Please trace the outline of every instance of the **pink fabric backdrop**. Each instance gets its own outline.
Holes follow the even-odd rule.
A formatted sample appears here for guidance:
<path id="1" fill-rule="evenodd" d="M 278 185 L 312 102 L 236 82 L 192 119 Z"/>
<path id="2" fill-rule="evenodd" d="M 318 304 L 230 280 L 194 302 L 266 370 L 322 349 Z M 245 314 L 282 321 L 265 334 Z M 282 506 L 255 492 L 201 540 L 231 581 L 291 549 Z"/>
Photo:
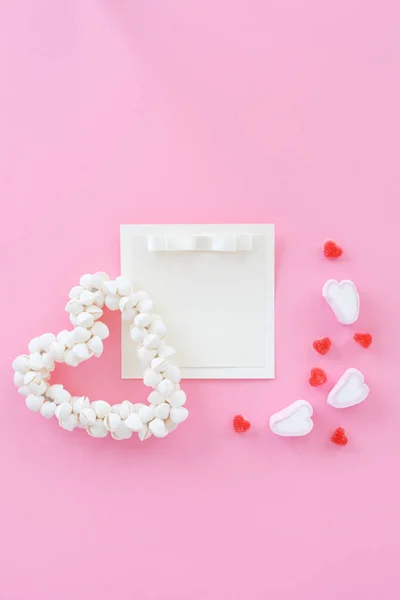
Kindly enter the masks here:
<path id="1" fill-rule="evenodd" d="M 1 509 L 0 536 L 0 600 L 149 599 L 398 600 L 400 594 L 399 455 L 400 400 L 397 389 L 400 325 L 398 313 L 400 97 L 399 3 L 394 0 L 316 0 L 188 1 L 118 0 L 3 0 L 0 4 L 0 194 L 2 205 L 2 324 L 0 430 Z M 71 434 L 28 410 L 12 384 L 11 362 L 33 335 L 62 329 L 69 323 L 63 309 L 68 290 L 83 273 L 100 269 L 119 274 L 119 224 L 149 222 L 275 222 L 277 231 L 276 381 L 187 381 L 191 419 L 167 440 L 144 443 L 91 439 L 79 430 Z M 141 382 L 120 381 L 120 337 L 117 314 L 108 319 L 114 327 L 103 356 L 74 370 L 58 369 L 57 374 L 72 390 L 115 402 L 146 397 Z M 362 369 L 371 387 L 371 397 L 361 406 L 341 412 L 326 406 L 326 389 L 311 389 L 306 381 L 312 365 L 326 368 L 331 384 L 350 365 Z M 340 327 L 319 295 L 322 283 L 329 277 L 354 279 L 360 290 L 363 314 L 355 327 Z M 315 431 L 305 439 L 287 440 L 272 436 L 266 424 L 270 414 L 298 398 L 307 398 L 315 407 Z M 325 237 L 334 237 L 347 251 L 341 262 L 328 263 L 319 250 Z M 230 419 L 240 411 L 254 423 L 251 432 L 241 437 L 232 433 Z M 319 357 L 311 348 L 312 339 L 328 334 L 335 342 L 328 357 Z M 351 441 L 346 448 L 333 447 L 328 436 L 337 425 L 346 426 Z M 367 352 L 350 339 L 356 330 L 372 332 L 375 342 Z"/>

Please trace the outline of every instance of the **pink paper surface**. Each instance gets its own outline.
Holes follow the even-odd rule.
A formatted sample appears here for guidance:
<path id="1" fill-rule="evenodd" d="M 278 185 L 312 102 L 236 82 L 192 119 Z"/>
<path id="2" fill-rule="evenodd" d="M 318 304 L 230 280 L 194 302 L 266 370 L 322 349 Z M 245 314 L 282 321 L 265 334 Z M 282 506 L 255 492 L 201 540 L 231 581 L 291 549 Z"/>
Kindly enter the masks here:
<path id="1" fill-rule="evenodd" d="M 400 595 L 399 452 L 399 250 L 400 54 L 398 2 L 372 0 L 188 1 L 70 0 L 6 0 L 0 3 L 0 196 L 2 204 L 2 251 L 0 453 L 0 600 L 138 599 L 245 600 L 398 600 Z M 28 410 L 12 383 L 11 362 L 35 335 L 69 326 L 63 309 L 68 291 L 82 273 L 103 270 L 119 274 L 119 223 L 274 222 L 277 230 L 276 381 L 184 381 L 191 419 L 166 440 L 119 442 L 93 439 L 80 430 L 69 433 Z M 58 368 L 54 378 L 75 392 L 116 402 L 146 398 L 141 381 L 120 381 L 120 336 L 118 314 L 107 318 L 113 329 L 102 357 L 74 369 Z M 278 439 L 267 429 L 268 416 L 300 397 L 312 402 L 315 412 L 315 430 L 305 439 Z M 319 291 L 330 277 L 354 279 L 361 294 L 361 318 L 355 326 L 339 326 Z M 366 403 L 340 412 L 326 405 L 327 390 L 348 366 L 362 369 L 372 390 Z M 326 237 L 333 237 L 346 251 L 341 261 L 327 262 L 319 249 Z M 326 368 L 330 382 L 323 388 L 310 389 L 307 380 L 311 366 Z M 231 432 L 233 414 L 244 413 L 254 425 L 243 437 Z M 324 358 L 310 347 L 314 338 L 330 335 L 334 349 Z M 337 449 L 328 437 L 339 424 L 348 429 L 349 446 Z M 351 340 L 355 331 L 371 331 L 375 341 L 367 352 Z"/>

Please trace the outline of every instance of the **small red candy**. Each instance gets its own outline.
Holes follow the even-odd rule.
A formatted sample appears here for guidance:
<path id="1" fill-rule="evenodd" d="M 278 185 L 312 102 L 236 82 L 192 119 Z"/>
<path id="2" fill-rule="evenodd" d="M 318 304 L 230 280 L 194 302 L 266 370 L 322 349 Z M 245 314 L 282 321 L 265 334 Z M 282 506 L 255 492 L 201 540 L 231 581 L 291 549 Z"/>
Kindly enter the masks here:
<path id="1" fill-rule="evenodd" d="M 372 335 L 368 333 L 356 333 L 353 337 L 356 343 L 357 343 L 366 349 L 371 345 L 372 341 Z"/>
<path id="2" fill-rule="evenodd" d="M 345 431 L 343 427 L 338 427 L 333 433 L 331 436 L 331 441 L 335 444 L 339 446 L 345 446 L 348 442 L 348 438 Z"/>
<path id="3" fill-rule="evenodd" d="M 343 252 L 342 248 L 335 243 L 335 242 L 331 240 L 326 240 L 323 247 L 324 256 L 327 258 L 333 259 L 338 258 L 343 254 Z"/>
<path id="4" fill-rule="evenodd" d="M 249 430 L 251 426 L 251 423 L 241 415 L 235 415 L 233 419 L 233 428 L 236 433 L 243 433 Z"/>
<path id="5" fill-rule="evenodd" d="M 313 347 L 319 354 L 324 355 L 330 350 L 331 346 L 331 342 L 330 338 L 326 337 L 324 338 L 315 340 L 313 343 Z"/>
<path id="6" fill-rule="evenodd" d="M 309 382 L 311 386 L 316 387 L 324 384 L 327 380 L 327 376 L 324 370 L 323 370 L 319 368 L 314 368 L 312 369 L 311 370 L 311 375 L 309 379 Z"/>

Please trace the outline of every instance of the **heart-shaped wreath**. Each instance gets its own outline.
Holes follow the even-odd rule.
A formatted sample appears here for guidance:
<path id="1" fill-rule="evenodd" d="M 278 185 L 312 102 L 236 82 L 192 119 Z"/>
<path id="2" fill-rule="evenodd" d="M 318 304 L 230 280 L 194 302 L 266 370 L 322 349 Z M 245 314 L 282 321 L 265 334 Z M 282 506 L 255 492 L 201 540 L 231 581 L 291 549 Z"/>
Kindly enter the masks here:
<path id="1" fill-rule="evenodd" d="M 184 406 L 187 395 L 179 388 L 180 370 L 168 360 L 176 352 L 167 344 L 166 329 L 161 317 L 153 313 L 153 302 L 145 291 L 134 292 L 129 281 L 122 277 L 112 280 L 103 272 L 82 275 L 80 285 L 71 288 L 66 309 L 74 326 L 73 331 L 63 330 L 57 335 L 46 333 L 29 342 L 29 354 L 20 355 L 13 361 L 14 381 L 20 394 L 26 397 L 27 407 L 49 419 L 55 415 L 63 428 L 71 432 L 75 427 L 85 429 L 93 437 L 106 437 L 110 431 L 113 438 L 118 440 L 129 439 L 135 431 L 142 441 L 153 435 L 160 438 L 164 437 L 188 417 L 188 411 Z M 120 404 L 112 406 L 103 400 L 90 401 L 86 396 L 73 396 L 60 384 L 50 385 L 49 381 L 56 362 L 63 362 L 74 367 L 93 356 L 101 356 L 103 349 L 103 340 L 109 336 L 108 327 L 100 321 L 104 306 L 111 310 L 120 310 L 124 320 L 133 322 L 130 329 L 132 339 L 139 344 L 137 354 L 144 368 L 143 380 L 145 385 L 154 388 L 148 398 L 149 404 L 135 403 L 125 400 Z"/>

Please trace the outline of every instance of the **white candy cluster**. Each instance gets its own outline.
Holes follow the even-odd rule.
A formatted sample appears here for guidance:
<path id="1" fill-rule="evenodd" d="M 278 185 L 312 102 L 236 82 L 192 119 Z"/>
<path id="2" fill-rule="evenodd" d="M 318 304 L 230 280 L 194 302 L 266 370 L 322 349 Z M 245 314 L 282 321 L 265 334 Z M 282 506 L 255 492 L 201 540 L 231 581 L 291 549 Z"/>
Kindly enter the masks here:
<path id="1" fill-rule="evenodd" d="M 81 276 L 80 285 L 71 288 L 66 310 L 75 329 L 62 331 L 57 335 L 47 333 L 33 339 L 29 344 L 29 354 L 20 355 L 13 361 L 14 381 L 20 394 L 26 397 L 27 407 L 49 419 L 55 415 L 63 428 L 71 432 L 76 427 L 84 429 L 93 437 L 106 437 L 110 431 L 112 438 L 119 440 L 129 439 L 136 431 L 141 441 L 153 435 L 160 438 L 164 437 L 188 417 L 188 411 L 184 406 L 187 395 L 179 388 L 180 370 L 168 360 L 176 352 L 167 344 L 166 329 L 161 317 L 153 313 L 153 303 L 145 291 L 134 292 L 129 281 L 121 277 L 111 281 L 105 272 L 94 273 Z M 125 400 L 120 404 L 111 406 L 108 402 L 101 400 L 90 402 L 86 396 L 73 396 L 60 384 L 50 385 L 49 381 L 56 362 L 63 362 L 74 367 L 93 356 L 101 356 L 103 349 L 103 340 L 109 336 L 108 327 L 100 321 L 105 306 L 111 310 L 120 310 L 123 320 L 131 321 L 131 337 L 138 345 L 137 353 L 144 369 L 144 384 L 155 389 L 148 396 L 149 404 L 135 403 Z"/>

